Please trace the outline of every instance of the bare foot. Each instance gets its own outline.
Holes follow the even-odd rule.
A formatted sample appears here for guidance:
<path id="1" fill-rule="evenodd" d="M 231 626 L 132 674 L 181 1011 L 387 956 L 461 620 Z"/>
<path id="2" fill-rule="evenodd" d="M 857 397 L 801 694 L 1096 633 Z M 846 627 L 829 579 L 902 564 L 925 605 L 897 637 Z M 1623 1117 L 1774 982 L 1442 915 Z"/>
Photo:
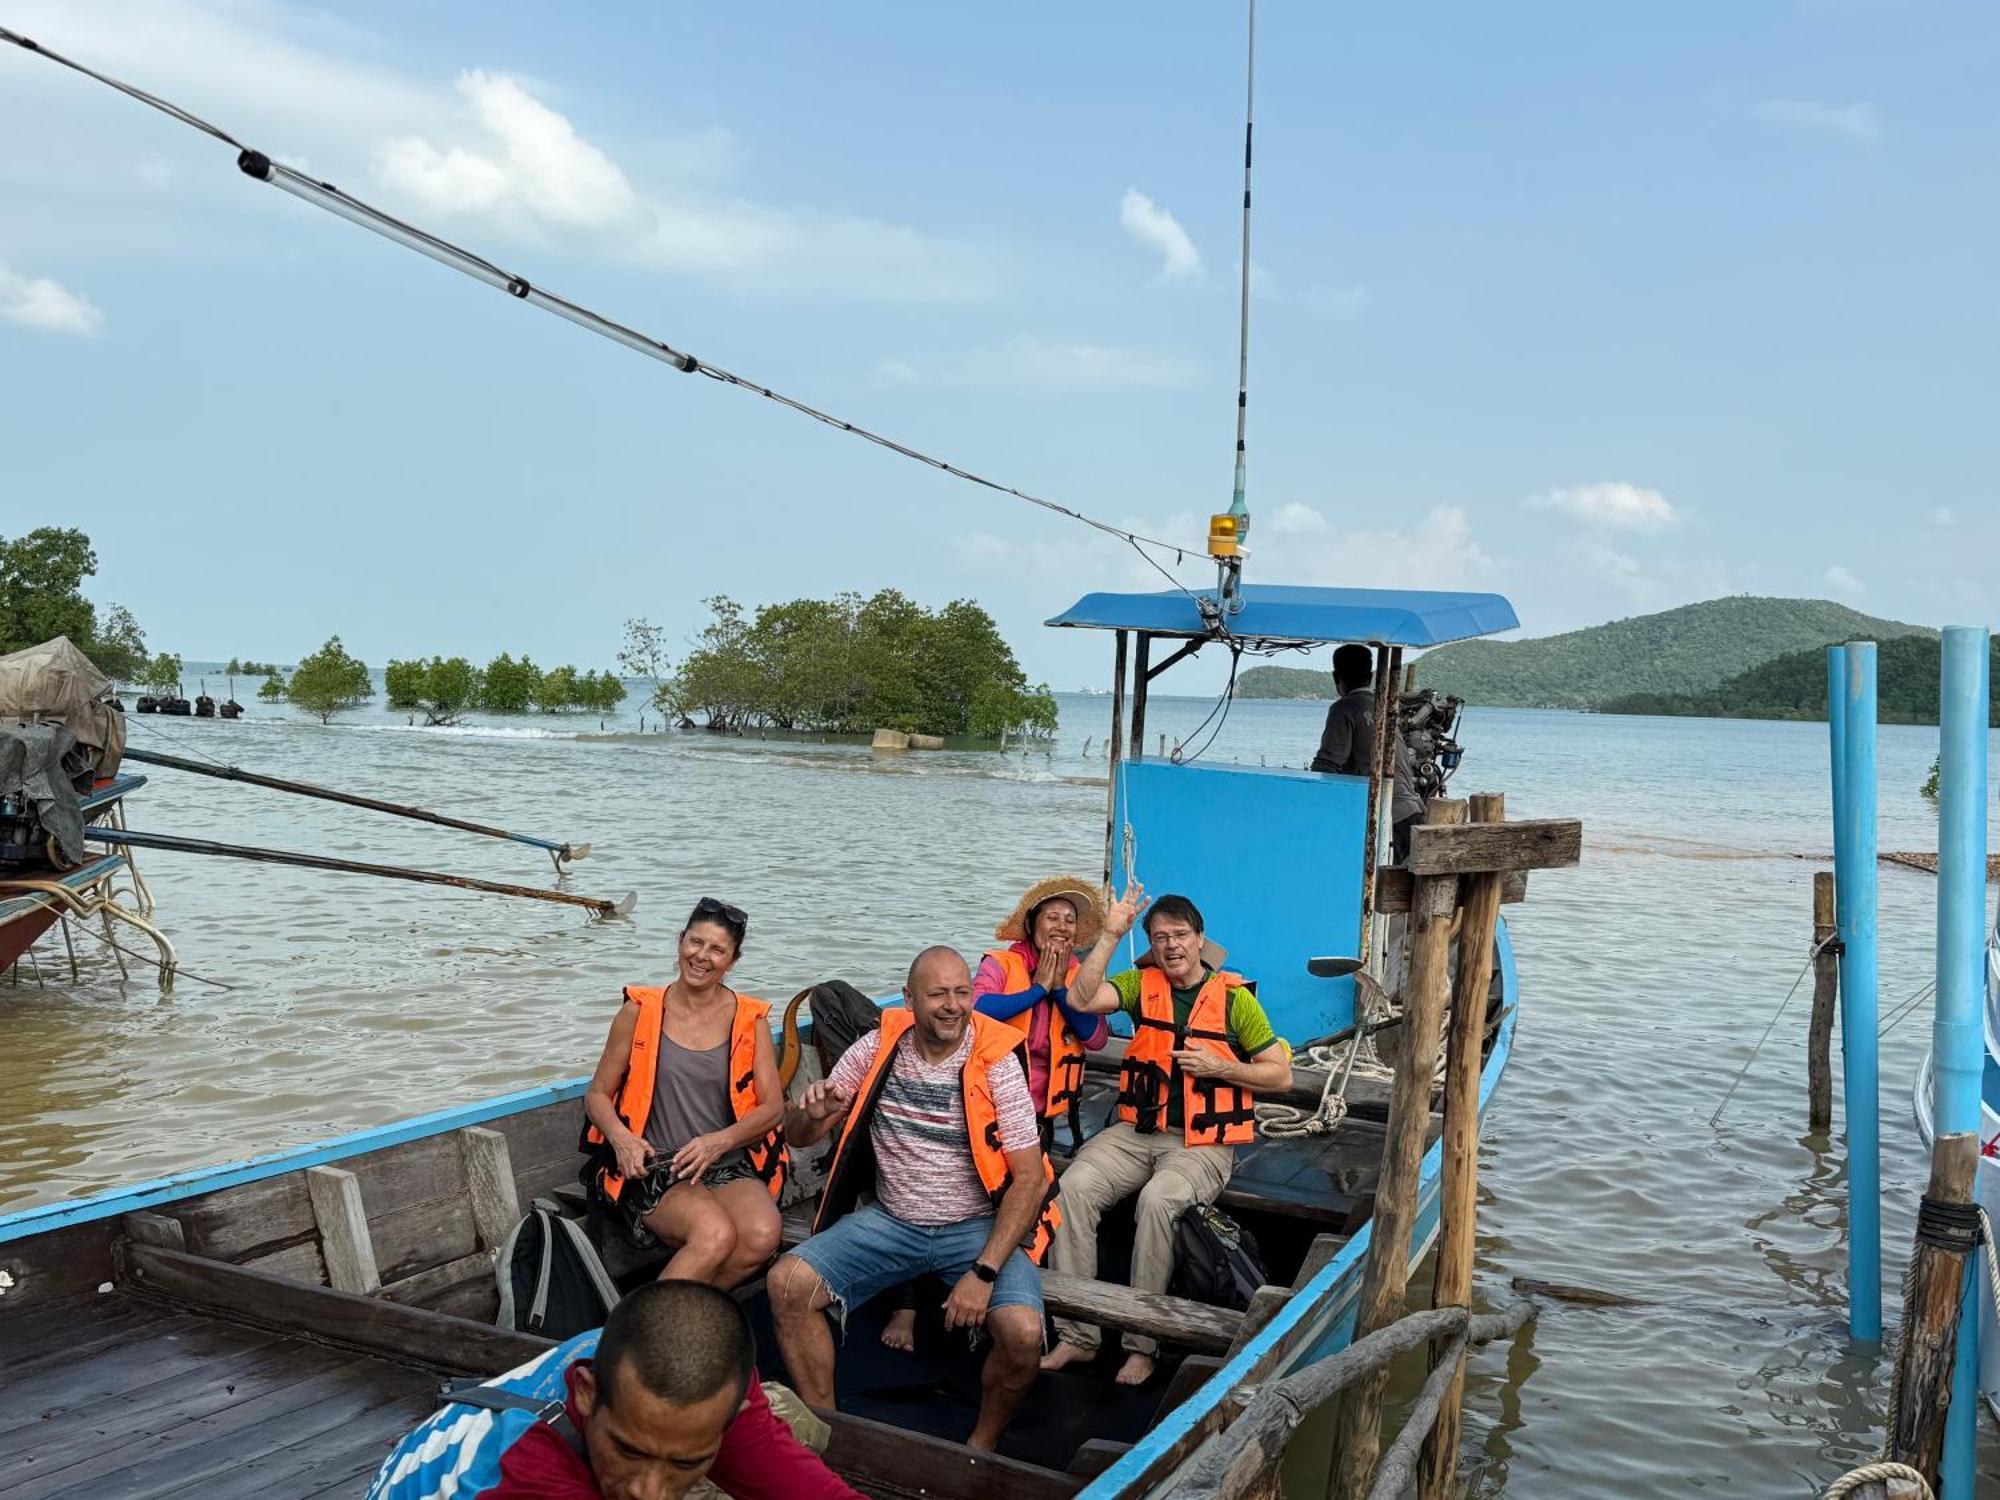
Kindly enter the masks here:
<path id="1" fill-rule="evenodd" d="M 1155 1360 L 1151 1355 L 1133 1353 L 1128 1355 L 1115 1377 L 1116 1383 L 1125 1386 L 1141 1386 L 1154 1374 Z"/>
<path id="2" fill-rule="evenodd" d="M 880 1335 L 883 1346 L 903 1352 L 914 1352 L 914 1334 L 916 1312 L 914 1308 L 904 1308 L 893 1313 Z"/>
<path id="3" fill-rule="evenodd" d="M 1095 1351 L 1085 1349 L 1073 1343 L 1059 1340 L 1051 1351 L 1040 1359 L 1039 1365 L 1040 1371 L 1049 1372 L 1060 1370 L 1070 1365 L 1089 1361 L 1095 1358 Z"/>

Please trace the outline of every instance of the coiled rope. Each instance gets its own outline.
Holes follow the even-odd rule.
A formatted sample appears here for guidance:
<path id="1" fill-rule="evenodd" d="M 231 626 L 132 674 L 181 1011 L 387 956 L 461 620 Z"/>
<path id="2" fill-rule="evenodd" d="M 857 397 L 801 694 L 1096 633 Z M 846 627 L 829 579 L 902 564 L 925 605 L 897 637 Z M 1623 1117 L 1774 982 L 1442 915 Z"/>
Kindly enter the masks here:
<path id="1" fill-rule="evenodd" d="M 1935 1494 L 1921 1472 L 1907 1465 L 1889 1462 L 1877 1462 L 1852 1470 L 1835 1481 L 1824 1493 L 1822 1500 L 1843 1500 L 1871 1484 L 1885 1483 L 1890 1480 L 1901 1480 L 1913 1483 L 1919 1488 L 1920 1500 L 1935 1500 Z"/>

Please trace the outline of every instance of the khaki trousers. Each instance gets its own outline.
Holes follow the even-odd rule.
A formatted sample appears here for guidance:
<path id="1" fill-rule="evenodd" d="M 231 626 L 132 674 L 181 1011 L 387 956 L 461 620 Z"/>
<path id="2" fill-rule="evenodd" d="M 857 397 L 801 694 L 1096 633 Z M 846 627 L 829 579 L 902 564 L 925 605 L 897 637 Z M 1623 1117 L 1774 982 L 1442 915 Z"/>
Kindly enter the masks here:
<path id="1" fill-rule="evenodd" d="M 1046 1268 L 1059 1274 L 1096 1278 L 1098 1225 L 1105 1211 L 1136 1193 L 1136 1225 L 1131 1284 L 1137 1290 L 1164 1294 L 1172 1273 L 1174 1225 L 1184 1209 L 1196 1203 L 1212 1203 L 1228 1183 L 1234 1155 L 1232 1146 L 1186 1146 L 1179 1128 L 1141 1136 L 1131 1124 L 1116 1121 L 1087 1141 L 1060 1179 L 1062 1222 L 1054 1237 Z M 1095 1326 L 1058 1318 L 1054 1326 L 1060 1340 L 1094 1352 L 1101 1343 L 1100 1331 Z M 1127 1332 L 1122 1340 L 1128 1352 L 1155 1356 L 1158 1341 L 1145 1335 Z"/>

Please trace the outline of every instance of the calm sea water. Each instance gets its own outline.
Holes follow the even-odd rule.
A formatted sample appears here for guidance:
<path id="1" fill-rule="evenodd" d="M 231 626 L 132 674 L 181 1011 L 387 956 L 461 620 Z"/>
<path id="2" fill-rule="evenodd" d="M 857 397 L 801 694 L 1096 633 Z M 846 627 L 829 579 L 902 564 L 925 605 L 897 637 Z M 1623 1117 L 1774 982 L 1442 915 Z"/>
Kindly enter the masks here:
<path id="1" fill-rule="evenodd" d="M 884 991 L 922 943 L 977 944 L 1027 881 L 1056 869 L 1093 873 L 1102 859 L 1102 741 L 1109 699 L 1065 697 L 1053 751 L 874 756 L 864 748 L 612 732 L 570 717 L 424 732 L 379 709 L 326 729 L 273 709 L 236 724 L 134 719 L 134 744 L 188 750 L 596 846 L 568 883 L 591 894 L 639 893 L 635 917 L 603 924 L 559 906 L 159 853 L 141 855 L 187 972 L 170 997 L 139 976 L 124 984 L 87 939 L 83 982 L 71 985 L 59 942 L 41 945 L 45 979 L 0 989 L 0 1208 L 17 1208 L 353 1129 L 586 1071 L 624 983 L 667 975 L 678 921 L 698 895 L 718 894 L 752 913 L 741 987 L 777 997 L 828 974 Z M 1583 869 L 1540 876 L 1512 916 L 1524 991 L 1517 1049 L 1486 1133 L 1481 1276 L 1494 1298 L 1517 1276 L 1585 1285 L 1642 1301 L 1613 1311 L 1554 1306 L 1520 1338 L 1473 1360 L 1466 1424 L 1480 1494 L 1807 1496 L 1879 1444 L 1886 1360 L 1845 1340 L 1844 1176 L 1838 1142 L 1804 1132 L 1806 992 L 1801 990 L 1716 1128 L 1708 1118 L 1805 961 L 1812 875 L 1830 850 L 1823 727 L 1473 710 L 1457 790 L 1503 789 L 1511 816 L 1581 816 L 1588 832 Z M 159 770 L 128 810 L 132 826 L 534 882 L 551 878 L 533 850 Z M 1923 1169 L 1907 1099 L 1929 1025 L 1922 1009 L 1883 1039 L 1886 1286 L 1898 1284 Z M 1886 867 L 1880 876 L 1883 1010 L 1927 980 L 1933 967 L 1934 881 Z M 1936 745 L 1934 729 L 1885 728 L 1880 751 L 1882 848 L 1935 848 L 1935 816 L 1918 791 Z M 1300 765 L 1317 741 L 1319 704 L 1236 703 L 1207 756 Z M 1213 704 L 1156 699 L 1151 730 L 1186 736 Z"/>

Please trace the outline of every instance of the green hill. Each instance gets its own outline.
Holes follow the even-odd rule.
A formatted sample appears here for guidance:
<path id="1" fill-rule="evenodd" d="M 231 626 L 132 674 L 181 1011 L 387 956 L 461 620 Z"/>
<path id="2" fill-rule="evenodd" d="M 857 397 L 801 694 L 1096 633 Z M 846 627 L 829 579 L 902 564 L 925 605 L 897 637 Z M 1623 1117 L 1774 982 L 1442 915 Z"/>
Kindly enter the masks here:
<path id="1" fill-rule="evenodd" d="M 1235 697 L 1254 699 L 1306 699 L 1329 700 L 1334 697 L 1331 673 L 1325 669 L 1315 670 L 1267 665 L 1261 665 L 1240 672 L 1235 689 Z"/>
<path id="2" fill-rule="evenodd" d="M 1913 635 L 1936 636 L 1925 627 L 1870 617 L 1832 601 L 1732 596 L 1547 637 L 1514 641 L 1475 640 L 1439 647 L 1420 658 L 1418 682 L 1484 706 L 1599 708 L 1614 699 L 1699 694 L 1783 655 L 1850 639 L 1886 641 Z"/>
<path id="3" fill-rule="evenodd" d="M 1704 692 L 1668 695 L 1636 694 L 1605 703 L 1606 712 L 1724 717 L 1823 720 L 1827 713 L 1827 668 L 1824 647 L 1784 654 Z M 1921 634 L 1884 641 L 1879 645 L 1877 666 L 1878 720 L 1883 723 L 1936 724 L 1939 719 L 1941 644 L 1937 637 Z M 2000 638 L 1992 644 L 1994 677 L 2000 681 Z M 2000 728 L 2000 710 L 1990 720 Z"/>

